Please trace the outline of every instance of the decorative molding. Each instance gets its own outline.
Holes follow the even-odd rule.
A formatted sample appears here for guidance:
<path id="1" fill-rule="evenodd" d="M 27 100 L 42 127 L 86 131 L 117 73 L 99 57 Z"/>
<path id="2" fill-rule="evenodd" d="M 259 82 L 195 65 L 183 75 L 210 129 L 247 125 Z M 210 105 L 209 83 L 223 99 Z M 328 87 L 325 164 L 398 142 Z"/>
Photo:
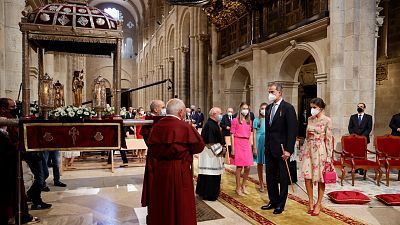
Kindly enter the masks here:
<path id="1" fill-rule="evenodd" d="M 188 53 L 189 51 L 189 47 L 183 46 L 181 47 L 180 48 L 181 52 L 184 53 Z"/>
<path id="2" fill-rule="evenodd" d="M 381 16 L 379 15 L 380 13 L 383 9 L 383 7 L 380 7 L 379 4 L 381 1 L 382 0 L 376 0 L 376 15 L 375 32 L 375 37 L 378 38 L 379 36 L 379 28 L 383 25 L 385 16 Z"/>
<path id="3" fill-rule="evenodd" d="M 210 38 L 211 37 L 207 34 L 198 34 L 197 37 L 198 40 L 204 42 L 208 41 Z"/>
<path id="4" fill-rule="evenodd" d="M 388 80 L 388 63 L 386 62 L 377 62 L 376 71 L 376 84 L 378 85 L 382 85 L 384 80 Z"/>

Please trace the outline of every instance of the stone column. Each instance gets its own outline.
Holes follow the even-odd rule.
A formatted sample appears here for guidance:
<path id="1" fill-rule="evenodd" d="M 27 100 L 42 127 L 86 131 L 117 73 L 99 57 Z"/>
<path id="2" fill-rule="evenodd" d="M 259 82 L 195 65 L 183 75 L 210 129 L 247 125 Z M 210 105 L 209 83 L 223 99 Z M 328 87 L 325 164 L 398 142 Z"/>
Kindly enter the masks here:
<path id="1" fill-rule="evenodd" d="M 23 32 L 22 39 L 22 93 L 23 113 L 23 118 L 29 118 L 30 114 L 30 81 L 29 72 L 30 74 L 29 67 L 29 55 L 30 57 L 29 50 L 30 46 L 29 45 L 27 32 Z"/>
<path id="2" fill-rule="evenodd" d="M 117 119 L 121 119 L 120 113 L 121 103 L 121 66 L 122 68 L 121 61 L 121 48 L 122 40 L 117 38 L 117 42 L 116 47 L 114 52 L 113 65 L 114 66 L 113 71 L 113 97 L 114 101 L 115 113 L 114 118 Z"/>
<path id="3" fill-rule="evenodd" d="M 172 88 L 169 90 L 167 89 L 165 97 L 165 100 L 169 100 L 169 99 L 174 97 L 175 89 L 175 73 L 174 75 L 175 66 L 174 57 L 170 56 L 172 57 L 168 57 L 168 78 L 173 82 L 172 84 L 168 82 L 168 85 Z M 170 93 L 170 94 L 167 93 L 171 92 Z"/>
<path id="4" fill-rule="evenodd" d="M 164 83 L 160 85 L 158 85 L 157 90 L 158 90 L 158 94 L 157 99 L 158 99 L 162 100 L 164 96 L 164 93 L 166 88 L 166 84 Z M 158 69 L 159 75 L 159 80 L 157 81 L 161 81 L 165 79 L 164 76 L 164 67 L 163 65 L 159 65 Z"/>
<path id="5" fill-rule="evenodd" d="M 257 112 L 258 106 L 263 102 L 267 101 L 266 96 L 266 86 L 262 81 L 262 61 L 261 52 L 260 48 L 256 47 L 252 47 L 253 53 L 253 69 L 250 81 L 254 91 L 255 92 L 251 91 L 252 100 L 251 107 L 254 112 Z M 252 94 L 254 93 L 260 93 L 258 94 Z"/>
<path id="6" fill-rule="evenodd" d="M 345 123 L 349 121 L 344 119 L 344 103 L 349 101 L 349 96 L 346 96 L 345 92 L 345 84 L 346 72 L 344 66 L 344 31 L 345 5 L 345 1 L 341 0 L 330 0 L 330 25 L 328 31 L 330 42 L 330 59 L 329 78 L 330 88 L 329 92 L 330 100 L 328 103 L 328 107 L 330 110 L 330 114 L 333 124 L 333 132 L 335 135 L 336 142 L 340 142 L 340 135 L 345 132 Z"/>
<path id="7" fill-rule="evenodd" d="M 21 0 L 4 0 L 4 57 L 4 74 L 7 78 L 4 81 L 4 89 L 5 95 L 2 97 L 8 97 L 13 99 L 17 99 L 19 88 L 21 83 L 22 63 L 22 46 L 21 42 L 22 38 L 21 30 L 20 32 L 18 23 L 21 21 L 21 16 L 20 12 L 22 12 L 25 5 L 25 1 Z M 28 69 L 29 72 L 29 66 Z"/>
<path id="8" fill-rule="evenodd" d="M 189 104 L 189 106 L 193 104 L 195 104 L 195 99 L 197 73 L 196 69 L 198 62 L 197 56 L 195 50 L 197 45 L 195 35 L 190 35 L 189 38 L 189 46 L 190 44 L 189 51 L 189 57 L 190 61 L 189 66 L 190 76 L 187 78 L 189 79 L 187 82 L 188 86 L 187 90 L 191 93 L 187 93 L 189 98 L 185 104 Z M 191 22 L 193 21 L 192 19 Z"/>
<path id="9" fill-rule="evenodd" d="M 300 84 L 299 82 L 283 81 L 276 81 L 277 83 L 281 83 L 283 87 L 283 96 L 285 100 L 293 105 L 297 113 L 298 109 L 298 88 Z"/>
<path id="10" fill-rule="evenodd" d="M 189 104 L 190 99 L 188 99 L 188 94 L 187 92 L 189 88 L 189 82 L 191 82 L 187 80 L 187 64 L 186 62 L 189 51 L 189 48 L 184 46 L 180 48 L 182 52 L 181 55 L 181 73 L 179 81 L 179 90 L 178 97 L 182 100 L 183 100 L 185 104 Z"/>
<path id="11" fill-rule="evenodd" d="M 212 104 L 216 105 L 220 105 L 221 107 L 225 108 L 225 105 L 222 105 L 221 98 L 219 83 L 220 77 L 219 70 L 217 62 L 218 56 L 218 36 L 217 32 L 216 27 L 213 23 L 211 26 L 211 58 L 212 62 L 211 69 L 211 74 L 212 86 L 210 87 L 212 90 Z"/>
<path id="12" fill-rule="evenodd" d="M 315 76 L 317 84 L 317 96 L 321 98 L 325 101 L 326 101 L 327 97 L 327 73 L 322 73 L 324 74 L 315 74 Z M 329 110 L 329 109 L 330 108 L 326 109 Z"/>
<path id="13" fill-rule="evenodd" d="M 200 34 L 198 35 L 199 43 L 199 56 L 198 65 L 199 69 L 198 84 L 198 95 L 197 100 L 198 98 L 198 106 L 199 108 L 200 106 L 205 113 L 208 109 L 205 108 L 206 95 L 206 80 L 205 80 L 207 69 L 206 71 L 207 65 L 207 58 L 208 53 L 207 48 L 206 48 L 209 37 L 207 34 Z"/>
<path id="14" fill-rule="evenodd" d="M 5 20 L 4 9 L 4 0 L 0 0 L 0 96 L 6 96 L 5 93 L 5 82 L 6 84 L 5 77 L 5 35 L 4 28 L 5 30 L 4 24 Z"/>

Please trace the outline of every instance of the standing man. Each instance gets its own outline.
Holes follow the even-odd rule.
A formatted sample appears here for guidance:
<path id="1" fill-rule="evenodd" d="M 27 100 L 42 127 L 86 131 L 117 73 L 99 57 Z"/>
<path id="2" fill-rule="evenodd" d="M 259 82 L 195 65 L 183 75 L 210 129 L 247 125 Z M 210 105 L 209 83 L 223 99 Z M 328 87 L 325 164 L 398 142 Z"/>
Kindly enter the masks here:
<path id="1" fill-rule="evenodd" d="M 203 127 L 204 118 L 204 114 L 202 113 L 200 108 L 197 108 L 196 115 L 196 128 L 198 129 Z"/>
<path id="2" fill-rule="evenodd" d="M 233 118 L 233 108 L 228 108 L 227 110 L 227 114 L 224 115 L 220 123 L 220 127 L 222 128 L 222 133 L 223 137 L 232 135 L 230 134 L 231 122 Z"/>
<path id="3" fill-rule="evenodd" d="M 355 134 L 359 135 L 364 136 L 367 138 L 367 143 L 370 143 L 370 134 L 372 130 L 373 125 L 372 116 L 365 113 L 364 112 L 366 107 L 365 103 L 358 103 L 357 107 L 357 111 L 358 113 L 351 116 L 349 121 L 348 130 L 350 134 Z M 356 170 L 360 175 L 364 175 L 364 171 L 361 169 Z"/>
<path id="4" fill-rule="evenodd" d="M 268 85 L 269 98 L 269 102 L 273 102 L 267 107 L 267 113 L 265 117 L 266 129 L 265 133 L 266 139 L 265 143 L 266 159 L 266 177 L 269 200 L 270 200 L 268 204 L 260 208 L 263 210 L 269 210 L 274 209 L 273 214 L 281 214 L 284 210 L 285 205 L 288 193 L 289 178 L 287 169 L 285 162 L 293 153 L 298 129 L 297 118 L 295 110 L 291 104 L 284 101 L 282 97 L 282 85 L 274 82 Z M 284 148 L 284 154 L 282 151 L 281 144 Z"/>
<path id="5" fill-rule="evenodd" d="M 400 113 L 398 114 L 393 115 L 393 116 L 390 122 L 389 126 L 392 130 L 391 135 L 398 136 L 400 136 Z"/>
<path id="6" fill-rule="evenodd" d="M 150 225 L 196 225 L 196 212 L 192 170 L 193 155 L 203 151 L 205 145 L 198 131 L 192 126 L 184 121 L 185 117 L 185 105 L 181 99 L 171 99 L 166 103 L 167 116 L 154 125 L 150 134 L 148 145 L 153 158 L 157 161 L 154 171 L 153 184 L 151 190 L 147 224 Z"/>
<path id="7" fill-rule="evenodd" d="M 143 207 L 149 206 L 150 193 L 151 191 L 154 172 L 154 169 L 156 162 L 153 158 L 150 149 L 148 149 L 147 152 L 145 168 L 143 184 L 141 202 Z M 145 142 L 147 144 L 149 136 L 151 132 L 152 128 L 155 124 L 157 122 L 166 115 L 165 103 L 160 100 L 153 100 L 150 105 L 151 115 L 144 118 L 147 120 L 153 120 L 153 125 L 144 125 L 139 133 L 142 135 Z"/>
<path id="8" fill-rule="evenodd" d="M 216 201 L 219 195 L 220 191 L 221 175 L 224 170 L 224 164 L 223 151 L 224 139 L 221 133 L 221 130 L 218 124 L 222 118 L 222 112 L 220 108 L 214 107 L 209 111 L 210 118 L 209 118 L 201 132 L 201 135 L 205 144 L 207 148 L 199 154 L 198 173 L 198 177 L 196 189 L 196 193 L 204 200 L 212 201 Z"/>

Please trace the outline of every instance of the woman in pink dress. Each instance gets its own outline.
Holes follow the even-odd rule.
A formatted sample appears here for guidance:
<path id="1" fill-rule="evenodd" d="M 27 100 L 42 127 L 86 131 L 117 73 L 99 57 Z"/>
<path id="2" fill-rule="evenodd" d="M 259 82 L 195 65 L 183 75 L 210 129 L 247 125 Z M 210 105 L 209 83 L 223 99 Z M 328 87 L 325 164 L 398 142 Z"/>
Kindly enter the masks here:
<path id="1" fill-rule="evenodd" d="M 306 131 L 306 138 L 300 158 L 301 162 L 301 175 L 305 180 L 305 184 L 309 199 L 308 213 L 313 216 L 318 216 L 321 209 L 321 204 L 325 189 L 325 182 L 323 178 L 323 171 L 329 168 L 334 168 L 332 163 L 333 145 L 333 136 L 331 131 L 332 123 L 330 118 L 324 115 L 325 102 L 320 98 L 313 98 L 310 102 L 312 116 L 308 119 L 308 123 Z M 318 200 L 314 206 L 313 189 L 313 183 L 318 185 Z"/>
<path id="2" fill-rule="evenodd" d="M 250 169 L 250 166 L 253 165 L 253 157 L 251 148 L 250 141 L 252 126 L 252 121 L 250 120 L 249 107 L 246 103 L 241 103 L 239 112 L 236 118 L 233 119 L 231 123 L 231 134 L 233 151 L 235 159 L 233 164 L 236 165 L 236 192 L 239 196 L 243 196 L 245 194 L 249 194 L 245 186 Z M 244 167 L 243 180 L 241 185 L 240 183 L 241 173 Z"/>

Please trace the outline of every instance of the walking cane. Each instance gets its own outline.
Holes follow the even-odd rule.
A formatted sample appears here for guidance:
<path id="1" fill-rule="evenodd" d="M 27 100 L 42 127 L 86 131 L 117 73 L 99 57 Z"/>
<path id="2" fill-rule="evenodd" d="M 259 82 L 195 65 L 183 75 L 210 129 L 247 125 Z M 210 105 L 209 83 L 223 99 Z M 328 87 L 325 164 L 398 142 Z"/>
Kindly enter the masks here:
<path id="1" fill-rule="evenodd" d="M 287 170 L 289 177 L 292 190 L 293 194 L 295 192 L 294 187 L 291 176 L 287 160 L 284 160 L 286 165 Z M 283 144 L 281 144 L 281 147 L 283 155 L 285 154 L 285 150 L 284 149 Z"/>

